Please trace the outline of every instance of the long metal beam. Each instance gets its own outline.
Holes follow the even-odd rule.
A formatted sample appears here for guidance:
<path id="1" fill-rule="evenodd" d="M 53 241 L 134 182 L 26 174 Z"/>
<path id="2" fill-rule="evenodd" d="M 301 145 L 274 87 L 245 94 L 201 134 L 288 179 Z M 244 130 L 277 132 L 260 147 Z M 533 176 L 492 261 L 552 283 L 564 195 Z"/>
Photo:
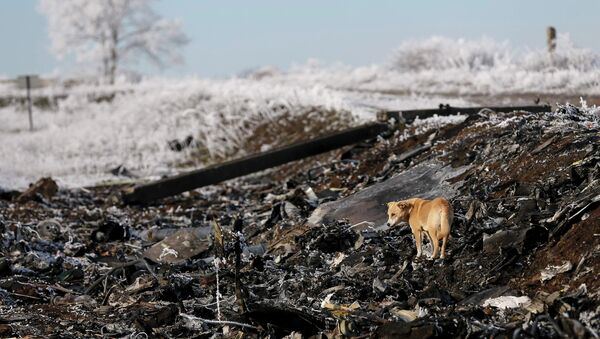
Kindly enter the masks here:
<path id="1" fill-rule="evenodd" d="M 307 141 L 298 143 L 249 156 L 185 173 L 158 181 L 139 185 L 123 195 L 124 201 L 130 203 L 145 203 L 205 186 L 215 184 L 230 179 L 242 176 L 329 151 L 378 136 L 381 132 L 388 131 L 389 125 L 381 123 L 371 123 L 330 134 Z"/>

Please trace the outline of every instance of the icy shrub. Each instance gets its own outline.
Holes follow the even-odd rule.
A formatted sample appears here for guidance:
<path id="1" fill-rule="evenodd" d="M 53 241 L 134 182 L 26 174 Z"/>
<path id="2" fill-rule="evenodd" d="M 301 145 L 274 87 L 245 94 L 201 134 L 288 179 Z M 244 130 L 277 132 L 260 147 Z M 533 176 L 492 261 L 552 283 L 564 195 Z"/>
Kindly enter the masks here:
<path id="1" fill-rule="evenodd" d="M 600 55 L 589 49 L 576 47 L 571 40 L 569 34 L 559 34 L 557 41 L 557 49 L 551 54 L 544 50 L 534 51 L 525 54 L 522 61 L 522 68 L 526 70 L 535 71 L 570 70 L 585 72 L 592 71 L 600 69 Z"/>
<path id="2" fill-rule="evenodd" d="M 502 64 L 509 63 L 511 59 L 511 54 L 506 43 L 499 43 L 487 38 L 479 40 L 452 39 L 444 37 L 437 36 L 424 40 L 411 40 L 403 43 L 393 54 L 391 62 L 391 68 L 403 72 L 415 72 L 427 70 L 444 70 L 454 68 L 471 71 L 476 71 L 488 69 Z"/>
<path id="3" fill-rule="evenodd" d="M 559 35 L 556 51 L 551 55 L 544 49 L 529 51 L 522 51 L 511 47 L 505 43 L 498 43 L 488 39 L 475 40 L 453 39 L 438 37 L 422 40 L 405 42 L 393 55 L 387 69 L 381 68 L 374 80 L 367 83 L 356 77 L 353 86 L 371 90 L 392 90 L 396 92 L 438 93 L 474 95 L 485 94 L 491 95 L 524 93 L 596 95 L 600 94 L 600 54 L 587 49 L 575 47 L 567 35 Z M 347 78 L 347 75 L 340 75 L 339 79 Z"/>

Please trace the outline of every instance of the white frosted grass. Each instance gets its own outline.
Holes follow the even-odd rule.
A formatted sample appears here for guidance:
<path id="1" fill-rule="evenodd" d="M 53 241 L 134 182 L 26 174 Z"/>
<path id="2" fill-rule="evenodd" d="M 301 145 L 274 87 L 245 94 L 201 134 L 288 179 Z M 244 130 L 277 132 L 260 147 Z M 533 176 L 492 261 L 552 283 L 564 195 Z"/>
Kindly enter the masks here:
<path id="1" fill-rule="evenodd" d="M 181 170 L 177 165 L 191 158 L 187 152 L 172 152 L 167 145 L 168 140 L 181 139 L 191 135 L 205 146 L 209 156 L 244 155 L 240 148 L 251 134 L 249 130 L 264 122 L 277 122 L 283 114 L 298 114 L 310 108 L 352 113 L 358 122 L 373 120 L 378 110 L 389 109 L 394 110 L 437 107 L 441 102 L 456 106 L 473 106 L 466 98 L 472 95 L 538 94 L 600 95 L 600 57 L 594 52 L 573 46 L 566 35 L 560 37 L 556 53 L 551 57 L 543 50 L 518 51 L 506 43 L 498 43 L 488 39 L 472 41 L 434 37 L 426 40 L 409 41 L 400 46 L 387 64 L 355 67 L 340 64 L 323 65 L 313 60 L 284 72 L 271 67 L 265 67 L 238 78 L 223 80 L 195 79 L 147 79 L 139 83 L 121 82 L 112 87 L 87 85 L 68 87 L 60 84 L 32 91 L 34 96 L 67 96 L 55 112 L 34 110 L 35 132 L 29 132 L 27 114 L 22 107 L 11 106 L 0 109 L 0 187 L 21 188 L 43 176 L 52 176 L 63 186 L 91 185 L 114 177 L 106 172 L 120 164 L 143 177 L 157 177 Z M 420 129 L 459 121 L 459 116 L 418 122 Z M 0 97 L 24 96 L 24 91 L 0 82 Z M 93 101 L 117 91 L 116 97 L 110 102 Z M 598 108 L 586 108 L 594 118 L 598 114 Z"/>
<path id="2" fill-rule="evenodd" d="M 567 34 L 559 34 L 556 51 L 550 56 L 545 49 L 534 49 L 524 50 L 513 47 L 507 42 L 497 42 L 488 38 L 476 40 L 454 39 L 443 37 L 405 41 L 393 52 L 386 63 L 359 67 L 353 67 L 339 63 L 327 65 L 311 59 L 304 64 L 292 66 L 286 73 L 268 65 L 251 72 L 242 75 L 250 80 L 259 80 L 264 83 L 301 87 L 318 85 L 328 88 L 356 91 L 372 91 L 405 94 L 415 93 L 455 95 L 504 95 L 529 93 L 550 94 L 600 95 L 600 54 L 574 45 Z M 60 95 L 76 93 L 109 93 L 114 89 L 125 91 L 147 85 L 148 81 L 134 85 L 122 82 L 113 87 L 79 86 L 71 88 L 57 86 L 34 90 L 33 95 Z M 0 85 L 0 95 L 24 96 L 24 91 L 13 87 Z"/>
<path id="3" fill-rule="evenodd" d="M 544 50 L 519 50 L 506 43 L 500 43 L 489 39 L 469 40 L 440 37 L 405 42 L 394 52 L 387 63 L 354 68 L 343 64 L 323 65 L 313 59 L 303 65 L 297 65 L 288 72 L 269 72 L 265 77 L 271 80 L 289 83 L 320 83 L 332 88 L 399 93 L 415 93 L 461 95 L 498 95 L 532 93 L 541 94 L 561 94 L 600 95 L 600 55 L 588 49 L 575 47 L 567 34 L 561 34 L 558 39 L 556 52 L 551 56 Z"/>
<path id="4" fill-rule="evenodd" d="M 28 132 L 27 114 L 13 106 L 0 110 L 0 186 L 22 188 L 29 182 L 37 180 L 41 176 L 54 176 L 62 185 L 73 186 L 94 184 L 99 180 L 112 178 L 106 171 L 121 164 L 129 169 L 144 176 L 155 176 L 173 172 L 175 163 L 186 160 L 186 152 L 172 152 L 166 144 L 170 139 L 182 139 L 189 135 L 202 142 L 212 156 L 222 155 L 235 150 L 249 134 L 245 127 L 271 120 L 275 122 L 282 112 L 281 107 L 288 107 L 290 112 L 301 111 L 301 107 L 320 107 L 327 110 L 352 111 L 354 106 L 345 101 L 340 93 L 322 87 L 298 88 L 278 84 L 272 85 L 241 79 L 217 81 L 191 79 L 183 81 L 158 80 L 139 85 L 135 90 L 117 95 L 112 102 L 89 102 L 86 95 L 73 94 L 61 102 L 56 112 L 34 110 L 35 132 Z"/>
<path id="5" fill-rule="evenodd" d="M 63 186 L 69 187 L 96 184 L 104 180 L 116 180 L 108 171 L 120 165 L 143 177 L 157 177 L 178 172 L 177 164 L 190 159 L 188 152 L 172 152 L 167 145 L 169 140 L 177 139 L 181 140 L 190 135 L 207 147 L 208 154 L 216 157 L 234 153 L 242 156 L 244 151 L 236 153 L 250 135 L 248 129 L 268 121 L 276 123 L 284 112 L 298 113 L 308 106 L 328 110 L 353 112 L 357 123 L 374 120 L 377 110 L 387 108 L 401 109 L 436 106 L 444 99 L 414 95 L 401 97 L 371 93 L 356 93 L 307 84 L 303 86 L 248 79 L 204 80 L 192 78 L 178 81 L 160 79 L 148 80 L 139 84 L 114 86 L 119 92 L 111 102 L 89 102 L 89 94 L 110 93 L 110 88 L 80 87 L 59 103 L 57 111 L 45 111 L 34 108 L 34 132 L 28 132 L 27 112 L 21 107 L 11 106 L 0 110 L 0 187 L 21 189 L 42 176 L 52 176 Z M 469 104 L 457 98 L 452 103 Z M 204 164 L 191 164 L 198 167 Z"/>

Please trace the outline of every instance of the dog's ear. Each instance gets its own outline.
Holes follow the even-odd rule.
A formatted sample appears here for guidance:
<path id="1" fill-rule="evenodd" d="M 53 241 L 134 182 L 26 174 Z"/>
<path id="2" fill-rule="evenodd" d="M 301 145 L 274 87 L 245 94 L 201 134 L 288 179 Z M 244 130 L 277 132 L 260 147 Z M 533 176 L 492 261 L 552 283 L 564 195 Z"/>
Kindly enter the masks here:
<path id="1" fill-rule="evenodd" d="M 395 202 L 391 201 L 393 202 L 388 202 L 387 204 L 388 208 L 392 206 Z"/>
<path id="2" fill-rule="evenodd" d="M 401 201 L 397 202 L 397 207 L 401 209 L 406 209 L 410 208 L 410 204 L 404 201 Z"/>

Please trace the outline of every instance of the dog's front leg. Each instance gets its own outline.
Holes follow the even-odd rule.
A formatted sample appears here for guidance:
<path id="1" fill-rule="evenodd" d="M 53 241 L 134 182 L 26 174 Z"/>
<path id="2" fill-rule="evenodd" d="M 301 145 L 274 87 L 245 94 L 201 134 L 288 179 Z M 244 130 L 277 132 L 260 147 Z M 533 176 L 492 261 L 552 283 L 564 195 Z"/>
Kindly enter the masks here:
<path id="1" fill-rule="evenodd" d="M 422 253 L 422 235 L 420 230 L 416 230 L 416 232 L 413 227 L 413 234 L 415 238 L 416 245 L 417 251 L 417 258 L 421 257 Z"/>

